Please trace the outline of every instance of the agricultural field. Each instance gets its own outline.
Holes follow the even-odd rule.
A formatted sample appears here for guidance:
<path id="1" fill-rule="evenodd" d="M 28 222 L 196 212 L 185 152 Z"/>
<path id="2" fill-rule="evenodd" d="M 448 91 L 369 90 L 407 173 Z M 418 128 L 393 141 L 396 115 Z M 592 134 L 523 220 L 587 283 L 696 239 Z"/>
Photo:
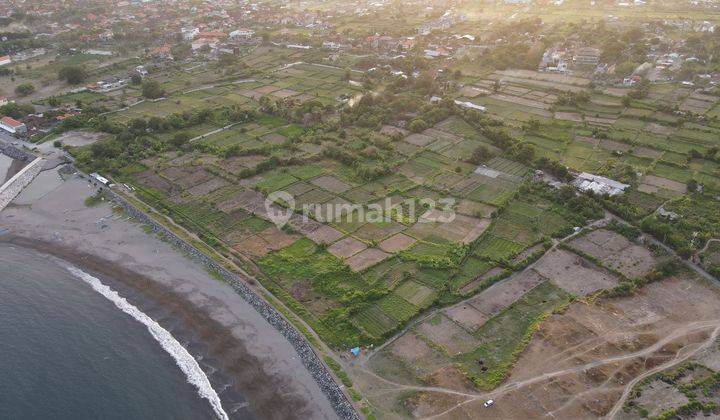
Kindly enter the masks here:
<path id="1" fill-rule="evenodd" d="M 535 156 L 557 162 L 572 171 L 596 174 L 630 185 L 623 195 L 604 201 L 607 205 L 624 218 L 644 225 L 651 232 L 686 256 L 694 254 L 698 260 L 708 239 L 717 238 L 714 221 L 703 227 L 697 223 L 701 214 L 713 221 L 712 210 L 720 187 L 720 165 L 717 152 L 720 147 L 720 130 L 715 119 L 702 116 L 717 110 L 717 97 L 677 84 L 650 85 L 646 98 L 627 101 L 623 98 L 630 90 L 603 91 L 591 88 L 587 79 L 526 71 L 510 70 L 495 72 L 483 78 L 471 79 L 456 92 L 457 98 L 486 106 L 489 113 L 515 127 L 525 144 L 533 148 Z M 503 237 L 488 238 L 490 247 L 510 256 L 520 250 Z M 476 191 L 476 196 L 491 204 L 502 203 L 488 198 L 497 193 L 489 186 L 486 191 Z M 584 93 L 586 99 L 561 102 L 562 97 Z M 660 209 L 677 215 L 678 220 L 669 220 L 657 213 Z M 698 117 L 680 117 L 679 113 L 687 113 Z M 677 113 L 666 111 L 678 104 Z"/>
<path id="2" fill-rule="evenodd" d="M 309 146 L 303 127 L 277 116 L 263 115 L 206 136 L 203 132 L 217 130 L 211 122 L 183 130 L 196 150 L 164 153 L 121 169 L 121 180 L 135 188 L 135 193 L 193 230 L 206 241 L 224 247 L 239 258 L 251 261 L 261 270 L 265 285 L 302 317 L 331 345 L 341 347 L 365 343 L 380 343 L 430 307 L 477 293 L 533 260 L 545 251 L 547 238 L 562 236 L 588 221 L 560 203 L 552 190 L 538 185 L 530 188 L 525 185 L 531 170 L 524 164 L 498 156 L 477 167 L 460 160 L 450 151 L 459 145 L 492 147 L 482 134 L 458 117 L 446 118 L 435 126 L 416 134 L 395 130 L 395 141 L 382 133 L 389 129 L 359 131 L 346 147 L 364 150 L 369 142 L 389 142 L 379 152 L 397 169 L 368 181 L 361 172 Z M 267 196 L 280 190 L 292 195 L 292 202 L 265 203 Z M 271 223 L 274 215 L 287 209 L 294 213 L 282 229 Z M 406 144 L 416 147 L 410 155 L 392 153 Z M 271 163 L 290 158 L 288 163 L 278 166 Z M 157 135 L 172 139 L 172 133 Z M 325 139 L 328 144 L 342 139 Z"/>
<path id="3" fill-rule="evenodd" d="M 401 387 L 389 387 L 381 392 L 366 388 L 370 402 L 384 410 L 416 417 L 432 416 L 445 412 L 452 416 L 465 416 L 489 398 L 501 398 L 503 402 L 494 415 L 512 417 L 531 417 L 552 413 L 570 416 L 603 416 L 617 404 L 622 408 L 619 387 L 606 382 L 615 375 L 614 381 L 627 383 L 658 364 L 675 363 L 673 356 L 683 348 L 712 339 L 709 332 L 718 326 L 710 321 L 705 329 L 693 330 L 696 320 L 713 320 L 714 315 L 705 313 L 720 296 L 714 286 L 682 270 L 660 268 L 660 262 L 649 249 L 641 246 L 628 254 L 649 253 L 657 263 L 647 271 L 659 272 L 663 279 L 629 295 L 604 294 L 626 280 L 592 261 L 570 251 L 559 249 L 552 250 L 526 269 L 503 280 L 460 302 L 433 313 L 415 323 L 413 327 L 351 366 L 361 382 L 374 380 L 361 371 L 367 368 L 394 384 L 421 384 L 434 387 L 432 391 L 403 392 Z M 573 246 L 599 242 L 604 250 L 632 247 L 627 238 L 611 230 L 599 229 L 568 241 Z M 594 395 L 595 404 L 572 401 L 578 390 Z M 549 406 L 533 404 L 527 397 L 528 393 L 537 399 L 551 402 Z M 652 354 L 652 342 L 668 342 L 665 347 Z M 699 306 L 686 313 L 683 308 L 696 298 Z M 582 365 L 596 361 L 598 366 L 589 370 Z M 588 300 L 582 298 L 589 293 L 599 297 Z M 673 316 L 673 325 L 667 325 L 666 316 Z M 678 292 L 687 287 L 691 296 Z M 668 336 L 664 331 L 676 331 L 676 335 Z M 647 353 L 633 354 L 647 348 Z M 627 361 L 618 356 L 627 355 Z"/>
<path id="4" fill-rule="evenodd" d="M 611 223 L 606 207 L 716 273 L 718 265 L 718 209 L 720 126 L 707 118 L 680 118 L 667 104 L 694 115 L 712 114 L 718 105 L 713 97 L 671 83 L 650 89 L 644 97 L 628 96 L 630 89 L 598 87 L 588 78 L 510 69 L 453 76 L 463 83 L 447 83 L 447 98 L 429 101 L 430 95 L 404 92 L 416 82 L 396 79 L 391 85 L 372 73 L 320 64 L 318 52 L 263 45 L 242 52 L 239 67 L 224 71 L 213 63 L 183 63 L 150 75 L 165 89 L 166 98 L 143 101 L 133 86 L 111 98 L 76 94 L 61 99 L 116 107 L 99 118 L 101 124 L 128 128 L 134 140 L 128 147 L 125 136 L 77 145 L 73 150 L 80 163 L 107 172 L 125 193 L 137 197 L 197 235 L 201 240 L 253 274 L 257 280 L 339 354 L 359 345 L 369 352 L 347 363 L 370 403 L 390 412 L 421 417 L 449 413 L 462 416 L 478 402 L 464 397 L 492 392 L 516 399 L 524 386 L 534 393 L 557 393 L 548 407 L 503 407 L 509 417 L 554 414 L 597 416 L 606 414 L 620 397 L 608 379 L 617 373 L 630 380 L 648 369 L 623 362 L 613 369 L 587 370 L 573 371 L 571 359 L 589 363 L 591 353 L 612 358 L 660 341 L 667 329 L 658 323 L 656 313 L 673 316 L 673 327 L 691 328 L 669 305 L 679 303 L 683 296 L 665 296 L 661 284 L 683 288 L 699 279 L 684 271 L 667 269 L 673 258 Z M 550 372 L 597 399 L 597 405 L 570 401 L 570 393 L 548 385 L 541 356 L 551 359 L 568 347 L 568 359 L 557 360 L 566 371 Z M 578 194 L 570 182 L 581 171 L 599 175 L 628 185 L 615 197 Z M 466 395 L 421 391 L 379 394 L 367 371 L 394 384 L 421 385 L 458 390 Z M 450 98 L 486 106 L 485 114 L 456 107 Z M 106 159 L 101 146 L 114 141 L 122 159 Z M 688 333 L 672 352 L 703 339 Z M 638 410 L 649 410 L 650 399 L 635 397 Z M 650 392 L 671 392 L 668 386 L 652 382 Z M 708 294 L 700 306 L 709 306 L 716 296 Z M 704 294 L 707 285 L 696 285 L 693 293 Z M 675 405 L 689 404 L 679 396 Z M 658 414 L 673 407 L 654 408 Z"/>

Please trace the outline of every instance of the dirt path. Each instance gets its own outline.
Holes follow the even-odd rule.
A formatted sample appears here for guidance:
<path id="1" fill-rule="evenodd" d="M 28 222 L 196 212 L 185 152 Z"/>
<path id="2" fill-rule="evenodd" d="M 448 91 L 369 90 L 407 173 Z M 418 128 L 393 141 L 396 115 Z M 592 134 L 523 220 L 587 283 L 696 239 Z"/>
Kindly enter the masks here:
<path id="1" fill-rule="evenodd" d="M 713 344 L 716 340 L 720 331 L 720 325 L 713 332 L 709 338 L 701 345 L 691 352 L 688 353 L 683 356 L 678 355 L 671 361 L 658 366 L 639 376 L 627 384 L 623 393 L 606 417 L 608 419 L 612 419 L 616 417 L 619 411 L 623 406 L 632 389 L 642 380 L 652 375 L 677 365 L 681 363 Z"/>
<path id="2" fill-rule="evenodd" d="M 588 369 L 625 360 L 652 354 L 673 340 L 698 331 L 713 327 L 715 328 L 711 336 L 695 349 L 682 356 L 678 355 L 670 362 L 661 365 L 637 377 L 626 386 L 622 396 L 607 416 L 607 418 L 613 418 L 622 407 L 625 400 L 635 385 L 644 378 L 648 376 L 683 362 L 715 342 L 720 332 L 720 320 L 691 322 L 651 346 L 634 353 L 599 360 L 586 364 L 541 375 L 521 381 L 510 383 L 486 394 L 479 394 L 444 411 L 427 418 L 435 418 L 445 415 L 462 406 L 479 399 L 495 399 L 504 394 L 530 385 L 556 377 L 584 371 Z"/>
<path id="3" fill-rule="evenodd" d="M 701 321 L 688 323 L 651 345 L 633 353 L 605 358 L 581 365 L 546 373 L 520 381 L 508 383 L 492 391 L 483 393 L 474 393 L 458 391 L 449 388 L 402 384 L 380 376 L 363 365 L 357 369 L 364 373 L 371 376 L 388 385 L 388 388 L 379 388 L 395 391 L 417 391 L 441 393 L 467 399 L 443 411 L 427 418 L 437 418 L 449 414 L 454 410 L 467 404 L 479 400 L 496 399 L 507 393 L 541 382 L 557 377 L 575 373 L 580 373 L 601 366 L 651 355 L 673 341 L 683 337 L 713 327 L 713 331 L 709 338 L 688 352 L 681 355 L 682 350 L 669 362 L 663 364 L 637 377 L 626 386 L 622 396 L 606 418 L 612 418 L 623 405 L 625 400 L 635 385 L 644 378 L 650 375 L 681 363 L 714 343 L 720 333 L 720 319 L 713 320 Z"/>
<path id="4" fill-rule="evenodd" d="M 704 247 L 699 251 L 695 254 L 698 255 L 703 253 L 707 250 L 711 243 L 716 242 L 720 242 L 720 239 L 716 238 L 709 238 Z"/>

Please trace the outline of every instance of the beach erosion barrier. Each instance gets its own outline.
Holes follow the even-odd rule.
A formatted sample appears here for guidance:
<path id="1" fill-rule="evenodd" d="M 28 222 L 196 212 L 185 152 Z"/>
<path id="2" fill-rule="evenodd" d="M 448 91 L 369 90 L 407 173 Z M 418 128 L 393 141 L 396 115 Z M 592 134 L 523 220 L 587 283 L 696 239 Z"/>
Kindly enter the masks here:
<path id="1" fill-rule="evenodd" d="M 38 157 L 29 164 L 24 167 L 10 179 L 1 186 L 0 187 L 0 212 L 27 186 L 30 184 L 37 175 L 42 171 L 43 167 L 44 159 Z"/>
<path id="2" fill-rule="evenodd" d="M 27 162 L 34 160 L 36 156 L 23 150 L 16 147 L 9 143 L 0 142 L 0 152 L 14 159 Z"/>
<path id="3" fill-rule="evenodd" d="M 122 207 L 127 214 L 151 227 L 153 232 L 163 237 L 175 246 L 192 256 L 206 267 L 220 274 L 227 283 L 264 318 L 267 322 L 284 336 L 292 345 L 306 368 L 328 399 L 336 413 L 342 419 L 360 419 L 358 414 L 325 365 L 314 351 L 304 335 L 297 330 L 289 321 L 261 297 L 250 289 L 236 274 L 230 271 L 159 223 L 118 194 L 108 188 L 105 188 L 114 203 Z"/>

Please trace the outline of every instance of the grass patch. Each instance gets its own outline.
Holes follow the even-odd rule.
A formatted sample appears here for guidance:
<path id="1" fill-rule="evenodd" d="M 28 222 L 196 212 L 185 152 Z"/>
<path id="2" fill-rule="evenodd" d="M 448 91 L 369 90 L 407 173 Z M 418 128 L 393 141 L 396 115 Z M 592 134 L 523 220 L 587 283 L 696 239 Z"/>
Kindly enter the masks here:
<path id="1" fill-rule="evenodd" d="M 535 288 L 495 317 L 486 322 L 474 335 L 483 343 L 472 352 L 461 355 L 454 359 L 461 364 L 464 371 L 478 387 L 484 390 L 492 390 L 503 381 L 514 363 L 527 345 L 543 319 L 555 309 L 565 304 L 571 300 L 571 296 L 547 281 Z"/>

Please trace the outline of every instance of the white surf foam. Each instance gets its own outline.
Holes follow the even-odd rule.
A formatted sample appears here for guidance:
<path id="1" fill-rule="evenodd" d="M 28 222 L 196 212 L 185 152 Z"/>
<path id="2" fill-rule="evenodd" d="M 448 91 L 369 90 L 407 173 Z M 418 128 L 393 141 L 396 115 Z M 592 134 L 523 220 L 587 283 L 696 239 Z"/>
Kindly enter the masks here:
<path id="1" fill-rule="evenodd" d="M 219 397 L 212 387 L 208 378 L 202 370 L 197 362 L 187 350 L 166 330 L 156 322 L 109 287 L 105 285 L 98 279 L 73 266 L 65 267 L 74 275 L 88 284 L 96 291 L 114 303 L 118 308 L 146 326 L 151 335 L 157 340 L 165 351 L 171 355 L 187 378 L 188 382 L 196 387 L 200 396 L 208 400 L 218 418 L 223 420 L 227 420 L 228 416 L 223 408 Z"/>

